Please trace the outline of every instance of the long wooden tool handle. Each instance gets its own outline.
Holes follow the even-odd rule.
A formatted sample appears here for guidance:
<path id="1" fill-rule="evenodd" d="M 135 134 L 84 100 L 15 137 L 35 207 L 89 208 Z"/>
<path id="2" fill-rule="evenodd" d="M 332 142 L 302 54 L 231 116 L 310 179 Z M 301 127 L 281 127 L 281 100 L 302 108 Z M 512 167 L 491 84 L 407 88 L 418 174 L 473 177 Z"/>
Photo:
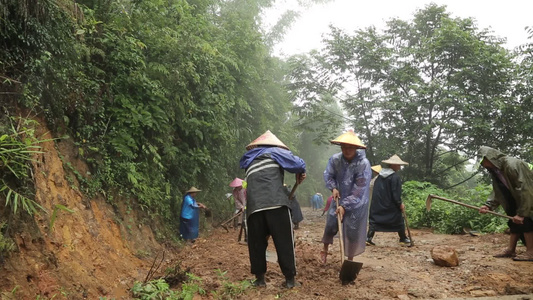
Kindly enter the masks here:
<path id="1" fill-rule="evenodd" d="M 245 224 L 244 226 L 244 221 L 243 223 L 242 221 L 241 226 L 238 237 L 238 242 L 240 242 L 242 237 L 242 235 L 244 228 Z"/>
<path id="2" fill-rule="evenodd" d="M 237 213 L 237 214 L 225 221 L 224 221 L 218 225 L 214 227 L 223 226 L 232 221 L 236 218 L 243 214 L 244 210 L 241 210 L 241 211 Z"/>
<path id="3" fill-rule="evenodd" d="M 410 229 L 408 223 L 407 215 L 406 215 L 405 211 L 402 211 L 403 216 L 405 221 L 406 228 L 408 233 L 409 241 L 410 239 L 410 245 L 408 246 L 412 247 L 414 244 L 414 242 L 411 236 Z"/>
<path id="4" fill-rule="evenodd" d="M 296 181 L 291 191 L 289 196 L 289 200 L 291 200 L 293 197 L 296 189 L 299 184 L 298 181 Z"/>
<path id="5" fill-rule="evenodd" d="M 342 267 L 344 260 L 344 244 L 342 226 L 342 222 L 340 214 L 337 214 L 338 228 L 339 240 L 340 244 L 341 262 L 341 267 Z M 339 206 L 339 200 L 340 199 L 336 198 L 335 199 L 337 205 L 337 209 Z"/>
<path id="6" fill-rule="evenodd" d="M 477 210 L 479 210 L 479 207 L 478 207 L 460 202 L 442 197 L 435 195 L 431 195 L 431 198 L 434 198 L 442 200 L 456 204 L 460 205 Z M 497 216 L 505 218 L 512 220 L 513 218 L 509 216 L 505 215 L 492 211 L 488 210 L 487 213 Z"/>

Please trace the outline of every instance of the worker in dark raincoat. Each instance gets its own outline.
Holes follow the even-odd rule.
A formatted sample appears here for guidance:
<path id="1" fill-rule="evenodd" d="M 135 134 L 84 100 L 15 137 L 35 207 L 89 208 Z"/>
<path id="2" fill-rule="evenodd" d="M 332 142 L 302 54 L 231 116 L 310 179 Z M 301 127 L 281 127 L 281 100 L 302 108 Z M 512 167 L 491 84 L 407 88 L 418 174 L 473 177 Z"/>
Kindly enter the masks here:
<path id="1" fill-rule="evenodd" d="M 397 173 L 403 165 L 409 165 L 397 155 L 394 155 L 390 158 L 381 162 L 389 166 L 385 168 L 382 168 L 374 183 L 370 207 L 369 222 L 369 227 L 367 237 L 367 245 L 375 245 L 373 239 L 375 232 L 397 232 L 399 236 L 399 243 L 406 245 L 411 243 L 410 239 L 406 236 L 404 219 L 402 212 L 406 209 L 401 199 L 402 189 L 402 185 L 400 177 Z"/>
<path id="2" fill-rule="evenodd" d="M 324 173 L 324 178 L 327 188 L 331 190 L 333 199 L 339 199 L 339 207 L 336 202 L 332 201 L 328 210 L 326 224 L 322 240 L 324 247 L 321 253 L 321 260 L 323 264 L 327 262 L 328 249 L 338 231 L 337 213 L 341 215 L 344 244 L 344 252 L 349 260 L 353 260 L 354 256 L 361 254 L 365 251 L 365 237 L 367 226 L 369 194 L 369 188 L 371 177 L 371 167 L 370 163 L 366 157 L 365 147 L 353 131 L 348 131 L 330 142 L 341 146 L 341 152 L 333 155 L 329 160 Z"/>
<path id="3" fill-rule="evenodd" d="M 272 237 L 276 250 L 280 267 L 285 278 L 284 287 L 293 288 L 298 284 L 295 280 L 296 271 L 293 232 L 289 202 L 289 198 L 286 193 L 283 185 L 284 179 L 284 170 L 296 174 L 296 183 L 300 183 L 305 179 L 306 165 L 302 159 L 292 154 L 288 147 L 269 131 L 268 131 L 246 146 L 247 151 L 240 160 L 240 167 L 246 170 L 247 194 L 247 206 L 246 211 L 248 231 L 248 245 L 251 267 L 251 273 L 257 276 L 254 285 L 260 287 L 266 285 L 265 274 L 267 270 L 266 251 L 268 244 L 268 236 Z"/>
<path id="4" fill-rule="evenodd" d="M 481 159 L 481 165 L 488 170 L 492 178 L 493 191 L 484 205 L 480 207 L 480 212 L 485 214 L 489 210 L 493 210 L 501 205 L 508 216 L 514 218 L 508 221 L 508 225 L 511 233 L 508 247 L 500 253 L 493 256 L 498 257 L 511 257 L 517 261 L 533 261 L 533 172 L 529 167 L 528 163 L 516 158 L 508 156 L 497 150 L 492 148 L 483 146 L 479 150 L 479 155 Z M 526 246 L 526 251 L 518 256 L 516 250 L 517 243 L 521 236 L 522 236 Z"/>

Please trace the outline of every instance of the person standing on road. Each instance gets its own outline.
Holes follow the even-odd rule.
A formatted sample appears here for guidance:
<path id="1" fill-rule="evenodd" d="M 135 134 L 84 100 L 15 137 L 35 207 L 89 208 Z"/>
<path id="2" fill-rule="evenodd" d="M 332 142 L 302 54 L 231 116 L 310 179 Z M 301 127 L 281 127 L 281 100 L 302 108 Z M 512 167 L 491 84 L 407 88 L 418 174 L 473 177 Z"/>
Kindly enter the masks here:
<path id="1" fill-rule="evenodd" d="M 374 236 L 375 232 L 397 232 L 400 238 L 400 244 L 406 245 L 411 243 L 410 239 L 406 236 L 404 219 L 402 213 L 406 209 L 401 199 L 402 189 L 402 185 L 400 177 L 397 173 L 403 165 L 408 165 L 408 163 L 401 160 L 399 156 L 395 154 L 387 160 L 383 160 L 382 163 L 388 164 L 388 168 L 382 168 L 374 183 L 370 208 L 369 223 L 369 228 L 367 236 L 367 245 L 376 245 L 372 240 Z"/>
<path id="2" fill-rule="evenodd" d="M 372 197 L 373 192 L 374 184 L 377 178 L 377 177 L 382 169 L 381 165 L 375 165 L 371 167 L 372 171 L 372 178 L 370 184 L 370 188 L 369 199 L 370 203 L 369 204 L 369 208 L 370 208 Z"/>
<path id="3" fill-rule="evenodd" d="M 246 205 L 246 190 L 243 186 L 243 180 L 239 178 L 236 178 L 228 185 L 233 188 L 232 195 L 233 195 L 235 208 L 234 215 L 239 214 L 237 213 L 244 212 Z M 240 226 L 243 220 L 243 216 L 242 214 L 237 218 L 235 220 L 234 228 Z"/>
<path id="4" fill-rule="evenodd" d="M 479 149 L 479 155 L 481 158 L 481 164 L 490 174 L 492 178 L 493 191 L 484 205 L 479 208 L 480 213 L 486 213 L 490 210 L 494 210 L 501 205 L 508 216 L 514 218 L 508 221 L 508 225 L 511 233 L 508 247 L 500 253 L 493 256 L 496 257 L 511 257 L 517 261 L 533 261 L 533 173 L 526 162 L 513 157 L 508 156 L 497 150 L 489 147 L 484 146 Z M 516 250 L 517 242 L 522 237 L 526 247 L 526 252 L 518 256 Z"/>
<path id="5" fill-rule="evenodd" d="M 322 209 L 323 205 L 323 199 L 321 194 L 319 193 L 317 193 L 313 195 L 311 199 L 311 202 L 313 210 L 315 210 Z"/>
<path id="6" fill-rule="evenodd" d="M 329 208 L 322 241 L 324 245 L 323 251 L 321 251 L 321 262 L 326 264 L 329 245 L 333 243 L 333 239 L 338 231 L 337 214 L 341 216 L 344 244 L 344 252 L 349 260 L 365 251 L 365 237 L 367 225 L 369 194 L 369 188 L 371 177 L 371 167 L 365 152 L 366 147 L 355 134 L 353 131 L 348 131 L 330 142 L 341 146 L 341 153 L 334 154 L 329 160 L 324 173 L 324 178 L 327 188 L 332 191 L 332 199 L 339 199 L 339 207 L 336 202 L 332 201 Z"/>
<path id="7" fill-rule="evenodd" d="M 240 167 L 246 170 L 247 194 L 247 207 L 248 245 L 251 267 L 251 273 L 256 276 L 254 286 L 266 286 L 265 275 L 267 270 L 266 251 L 268 244 L 268 236 L 272 236 L 281 270 L 285 277 L 284 287 L 293 288 L 298 284 L 295 280 L 296 270 L 293 233 L 289 205 L 289 200 L 283 185 L 284 179 L 284 170 L 296 174 L 296 181 L 299 185 L 306 177 L 306 165 L 302 159 L 292 154 L 288 147 L 283 143 L 269 130 L 245 147 L 247 151 L 240 160 Z"/>
<path id="8" fill-rule="evenodd" d="M 181 237 L 185 240 L 190 243 L 194 243 L 199 234 L 199 208 L 206 209 L 205 205 L 201 203 L 197 203 L 195 199 L 197 192 L 201 191 L 193 186 L 188 190 L 187 190 L 182 202 L 180 217 L 180 225 L 179 229 Z"/>

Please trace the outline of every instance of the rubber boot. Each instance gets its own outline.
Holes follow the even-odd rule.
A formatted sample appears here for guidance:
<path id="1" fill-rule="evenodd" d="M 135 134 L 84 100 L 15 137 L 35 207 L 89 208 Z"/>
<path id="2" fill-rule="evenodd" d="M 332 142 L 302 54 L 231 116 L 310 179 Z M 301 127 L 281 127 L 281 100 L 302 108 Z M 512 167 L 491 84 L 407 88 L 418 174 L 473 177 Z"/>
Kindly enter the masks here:
<path id="1" fill-rule="evenodd" d="M 286 277 L 285 286 L 286 288 L 291 289 L 295 287 L 297 283 L 296 282 L 294 277 Z"/>
<path id="2" fill-rule="evenodd" d="M 398 234 L 400 238 L 400 239 L 399 243 L 405 245 L 406 245 L 411 243 L 410 239 L 407 237 L 404 231 L 399 231 Z"/>
<path id="3" fill-rule="evenodd" d="M 375 232 L 370 230 L 371 231 L 368 231 L 366 242 L 366 245 L 372 246 L 376 245 L 375 244 L 372 240 L 374 236 Z"/>
<path id="4" fill-rule="evenodd" d="M 265 287 L 266 285 L 265 278 L 265 274 L 258 274 L 260 275 L 256 275 L 256 279 L 253 283 L 254 286 L 257 287 Z"/>

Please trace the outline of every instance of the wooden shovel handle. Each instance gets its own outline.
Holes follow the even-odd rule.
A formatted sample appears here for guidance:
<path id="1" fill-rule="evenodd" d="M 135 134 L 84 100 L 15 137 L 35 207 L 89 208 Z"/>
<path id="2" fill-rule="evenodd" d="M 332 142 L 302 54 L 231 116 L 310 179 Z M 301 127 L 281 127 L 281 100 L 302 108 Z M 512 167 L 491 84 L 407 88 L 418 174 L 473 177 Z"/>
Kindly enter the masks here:
<path id="1" fill-rule="evenodd" d="M 338 228 L 339 240 L 341 259 L 341 267 L 342 267 L 344 260 L 344 246 L 342 222 L 340 214 L 337 214 Z M 337 207 L 338 209 L 339 205 L 339 201 L 338 197 L 335 199 Z"/>
<path id="2" fill-rule="evenodd" d="M 293 197 L 296 189 L 299 184 L 298 181 L 296 181 L 291 191 L 289 196 L 289 200 L 291 200 Z"/>

